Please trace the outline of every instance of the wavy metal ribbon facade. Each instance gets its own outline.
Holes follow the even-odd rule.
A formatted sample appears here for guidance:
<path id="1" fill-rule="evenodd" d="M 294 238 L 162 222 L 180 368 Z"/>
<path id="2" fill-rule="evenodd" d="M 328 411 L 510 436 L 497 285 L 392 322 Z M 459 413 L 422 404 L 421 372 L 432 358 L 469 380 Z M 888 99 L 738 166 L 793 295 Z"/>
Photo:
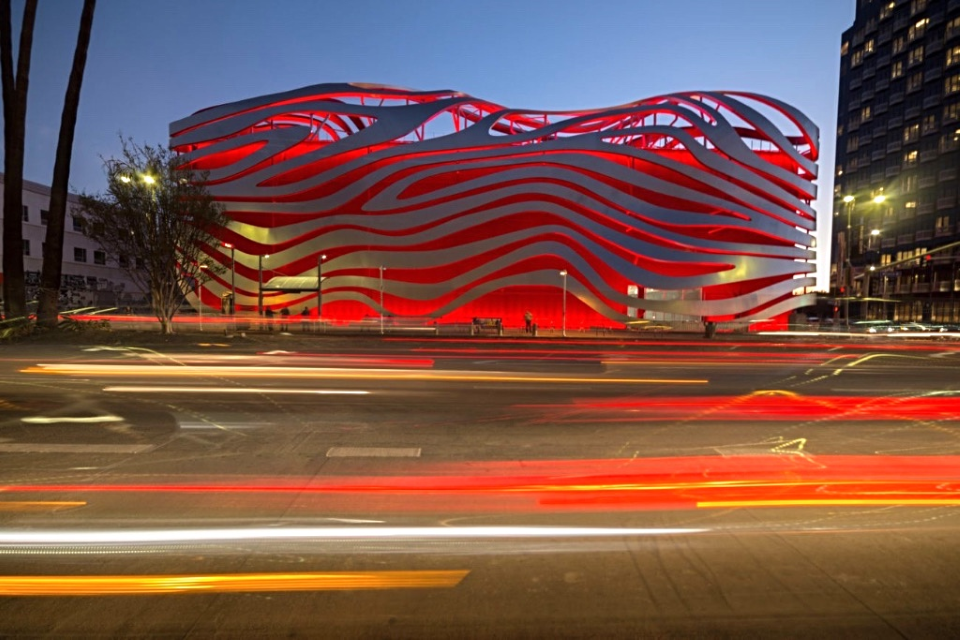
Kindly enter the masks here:
<path id="1" fill-rule="evenodd" d="M 527 309 L 541 322 L 559 319 L 564 294 L 570 325 L 625 323 L 634 318 L 716 320 L 770 318 L 814 303 L 813 287 L 816 178 L 819 145 L 818 128 L 796 109 L 766 96 L 735 92 L 674 93 L 605 109 L 542 113 L 508 108 L 459 92 L 410 90 L 364 84 L 322 84 L 205 109 L 170 125 L 171 144 L 187 166 L 207 172 L 210 191 L 224 204 L 232 221 L 218 239 L 235 247 L 235 275 L 231 276 L 231 249 L 207 246 L 208 260 L 222 263 L 229 271 L 203 286 L 203 301 L 217 305 L 235 277 L 237 310 L 257 308 L 260 283 L 284 276 L 317 277 L 321 259 L 324 318 L 354 319 L 372 315 L 424 316 L 453 321 L 491 315 L 520 322 Z M 317 293 L 267 291 L 263 304 L 273 309 L 307 306 L 316 315 Z"/>

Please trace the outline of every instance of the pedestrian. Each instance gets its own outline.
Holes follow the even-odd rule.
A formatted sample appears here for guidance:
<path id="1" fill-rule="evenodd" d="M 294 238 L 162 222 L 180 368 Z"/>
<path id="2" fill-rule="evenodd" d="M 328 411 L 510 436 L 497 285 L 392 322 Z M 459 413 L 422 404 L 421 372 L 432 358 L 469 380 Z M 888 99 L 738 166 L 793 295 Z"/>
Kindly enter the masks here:
<path id="1" fill-rule="evenodd" d="M 525 333 L 531 333 L 532 327 L 533 314 L 528 310 L 524 313 L 525 327 Z"/>
<path id="2" fill-rule="evenodd" d="M 269 332 L 273 332 L 273 327 L 274 313 L 273 308 L 267 307 L 265 311 L 265 315 L 267 320 L 267 328 Z"/>
<path id="3" fill-rule="evenodd" d="M 290 314 L 288 307 L 283 307 L 280 313 L 281 317 L 280 330 L 282 332 L 288 331 L 289 326 L 288 322 L 288 318 Z"/>
<path id="4" fill-rule="evenodd" d="M 308 331 L 308 325 L 310 314 L 308 308 L 304 306 L 301 313 L 301 326 L 304 333 Z"/>

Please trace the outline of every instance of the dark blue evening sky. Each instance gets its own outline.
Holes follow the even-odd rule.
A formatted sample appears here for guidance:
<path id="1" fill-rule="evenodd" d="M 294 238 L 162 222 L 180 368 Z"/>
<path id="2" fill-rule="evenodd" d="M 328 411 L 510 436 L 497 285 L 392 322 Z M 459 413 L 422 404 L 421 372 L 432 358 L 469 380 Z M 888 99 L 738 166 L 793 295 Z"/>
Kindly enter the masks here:
<path id="1" fill-rule="evenodd" d="M 475 0 L 467 2 L 424 0 L 161 0 L 98 0 L 80 107 L 71 174 L 72 190 L 100 191 L 105 185 L 100 158 L 117 154 L 119 133 L 150 144 L 166 142 L 169 123 L 208 106 L 318 83 L 358 81 L 414 88 L 459 90 L 507 106 L 539 111 L 611 106 L 672 91 L 722 89 L 764 93 L 783 100 L 805 112 L 821 128 L 820 236 L 829 231 L 840 36 L 853 22 L 855 0 Z M 61 110 L 82 4 L 81 0 L 40 0 L 34 38 L 24 177 L 45 184 L 50 184 Z M 14 0 L 14 28 L 17 39 L 23 1 Z"/>

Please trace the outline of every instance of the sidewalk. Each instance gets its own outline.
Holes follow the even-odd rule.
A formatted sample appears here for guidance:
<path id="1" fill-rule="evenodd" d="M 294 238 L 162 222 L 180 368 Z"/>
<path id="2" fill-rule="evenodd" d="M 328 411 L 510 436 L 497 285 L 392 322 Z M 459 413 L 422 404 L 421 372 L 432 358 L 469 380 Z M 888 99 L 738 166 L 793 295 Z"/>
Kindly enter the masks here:
<path id="1" fill-rule="evenodd" d="M 479 326 L 469 323 L 443 323 L 424 318 L 385 318 L 373 317 L 354 322 L 320 321 L 312 318 L 305 321 L 296 315 L 289 318 L 265 318 L 254 315 L 240 315 L 235 317 L 183 315 L 174 318 L 176 334 L 220 336 L 303 336 L 312 335 L 413 337 L 482 340 L 576 340 L 580 339 L 601 340 L 679 339 L 704 338 L 704 330 L 696 323 L 688 323 L 681 329 L 672 329 L 663 325 L 654 325 L 647 329 L 634 328 L 580 327 L 563 329 L 555 326 L 535 327 L 535 331 L 528 333 L 522 325 L 511 327 Z M 110 332 L 159 332 L 158 322 L 154 317 L 119 315 L 74 316 L 78 323 L 108 320 Z M 734 336 L 741 338 L 757 335 L 739 331 L 735 332 L 721 328 L 715 337 Z"/>

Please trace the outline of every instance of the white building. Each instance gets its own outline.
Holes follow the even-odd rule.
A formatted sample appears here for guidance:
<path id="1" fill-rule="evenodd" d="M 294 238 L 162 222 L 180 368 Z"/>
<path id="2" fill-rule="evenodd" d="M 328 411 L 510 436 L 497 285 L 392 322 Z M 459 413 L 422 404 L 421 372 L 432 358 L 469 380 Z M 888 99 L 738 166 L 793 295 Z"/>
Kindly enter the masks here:
<path id="1" fill-rule="evenodd" d="M 91 306 L 103 308 L 136 304 L 144 297 L 119 266 L 117 258 L 107 255 L 97 243 L 84 235 L 81 218 L 71 215 L 72 209 L 79 204 L 78 195 L 69 193 L 64 237 L 60 310 Z M 23 189 L 23 211 L 24 267 L 28 309 L 34 310 L 39 287 L 50 199 L 50 187 L 24 180 Z M 5 190 L 5 177 L 0 172 L 0 204 L 4 201 Z M 0 258 L 4 250 L 0 241 Z M 4 210 L 0 205 L 0 221 Z"/>

